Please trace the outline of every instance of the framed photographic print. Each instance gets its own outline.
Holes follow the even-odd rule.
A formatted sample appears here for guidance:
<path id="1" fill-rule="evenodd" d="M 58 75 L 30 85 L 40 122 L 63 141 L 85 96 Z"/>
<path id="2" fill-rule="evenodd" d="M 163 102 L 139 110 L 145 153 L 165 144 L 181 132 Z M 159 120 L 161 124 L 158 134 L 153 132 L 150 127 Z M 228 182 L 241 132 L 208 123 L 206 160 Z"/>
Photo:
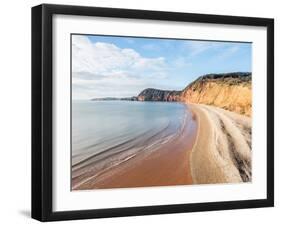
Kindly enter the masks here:
<path id="1" fill-rule="evenodd" d="M 201 211 L 274 206 L 274 23 L 273 19 L 123 9 L 54 5 L 43 4 L 32 8 L 32 217 L 41 221 L 48 221 Z"/>

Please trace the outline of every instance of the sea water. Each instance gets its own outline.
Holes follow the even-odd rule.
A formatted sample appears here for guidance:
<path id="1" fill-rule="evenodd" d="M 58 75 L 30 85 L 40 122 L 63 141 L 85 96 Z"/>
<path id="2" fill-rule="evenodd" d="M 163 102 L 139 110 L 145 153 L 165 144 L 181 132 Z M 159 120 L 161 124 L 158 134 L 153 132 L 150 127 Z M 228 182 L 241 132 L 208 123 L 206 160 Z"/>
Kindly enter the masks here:
<path id="1" fill-rule="evenodd" d="M 181 131 L 186 119 L 192 115 L 185 104 L 173 102 L 151 102 L 129 101 L 90 101 L 73 100 L 72 105 L 72 166 L 76 165 L 91 158 L 95 158 L 99 160 L 105 159 L 120 153 L 135 154 L 145 151 L 149 151 L 164 144 L 178 135 Z"/>

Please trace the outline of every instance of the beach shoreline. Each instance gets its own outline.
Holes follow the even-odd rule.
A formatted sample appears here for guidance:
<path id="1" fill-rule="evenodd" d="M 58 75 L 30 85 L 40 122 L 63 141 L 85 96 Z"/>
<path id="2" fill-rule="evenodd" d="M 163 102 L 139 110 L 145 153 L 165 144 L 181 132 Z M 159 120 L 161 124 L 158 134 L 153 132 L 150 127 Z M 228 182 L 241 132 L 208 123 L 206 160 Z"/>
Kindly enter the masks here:
<path id="1" fill-rule="evenodd" d="M 122 163 L 100 172 L 98 172 L 89 168 L 83 170 L 85 171 L 84 176 L 72 178 L 72 190 L 87 190 L 96 189 L 119 188 L 142 187 L 162 186 L 183 185 L 193 184 L 190 170 L 189 159 L 191 150 L 194 144 L 197 133 L 197 123 L 194 115 L 190 115 L 190 117 L 185 123 L 179 136 L 157 149 L 150 153 L 145 151 L 131 157 L 126 161 L 122 162 Z M 73 176 L 77 175 L 77 172 L 73 171 Z M 186 104 L 187 111 L 190 111 Z"/>
<path id="2" fill-rule="evenodd" d="M 130 156 L 126 159 L 122 163 L 98 172 L 93 169 L 87 168 L 83 168 L 86 173 L 72 179 L 72 190 L 81 190 L 142 187 L 163 186 L 202 184 L 233 183 L 251 182 L 251 119 L 252 118 L 209 105 L 184 103 L 191 113 L 191 117 L 185 124 L 181 133 L 177 138 L 152 152 L 143 152 Z"/>

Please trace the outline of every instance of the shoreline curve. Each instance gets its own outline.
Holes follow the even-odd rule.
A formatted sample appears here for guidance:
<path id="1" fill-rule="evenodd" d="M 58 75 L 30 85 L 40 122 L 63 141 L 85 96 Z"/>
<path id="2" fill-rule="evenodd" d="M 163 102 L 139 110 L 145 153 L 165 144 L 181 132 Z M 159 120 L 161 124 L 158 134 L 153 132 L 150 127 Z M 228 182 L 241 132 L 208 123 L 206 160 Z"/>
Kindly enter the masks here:
<path id="1" fill-rule="evenodd" d="M 191 150 L 194 144 L 197 133 L 197 121 L 191 111 L 189 106 L 184 104 L 188 113 L 181 128 L 176 136 L 163 145 L 152 151 L 144 151 L 136 154 L 128 159 L 128 161 L 123 161 L 122 163 L 103 170 L 96 170 L 92 163 L 87 166 L 81 167 L 80 169 L 72 168 L 72 190 L 83 190 L 100 189 L 121 188 L 144 187 L 163 186 L 188 185 L 193 183 L 190 170 L 190 163 L 189 159 Z"/>
<path id="2" fill-rule="evenodd" d="M 228 183 L 250 182 L 252 178 L 251 165 L 251 126 L 251 118 L 213 106 L 200 104 L 188 104 L 191 108 L 192 112 L 196 115 L 198 128 L 195 142 L 190 154 L 190 164 L 192 179 L 194 184 L 205 184 Z"/>

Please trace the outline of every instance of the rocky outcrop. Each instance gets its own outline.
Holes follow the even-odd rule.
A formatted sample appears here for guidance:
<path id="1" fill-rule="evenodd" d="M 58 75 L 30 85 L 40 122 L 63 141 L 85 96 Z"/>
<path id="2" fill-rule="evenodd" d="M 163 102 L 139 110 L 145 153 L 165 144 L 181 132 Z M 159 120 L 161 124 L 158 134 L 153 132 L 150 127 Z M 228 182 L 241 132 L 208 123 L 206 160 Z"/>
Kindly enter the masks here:
<path id="1" fill-rule="evenodd" d="M 173 91 L 153 89 L 149 88 L 142 91 L 137 97 L 137 101 L 179 101 L 189 103 L 197 103 L 211 105 L 216 106 L 221 108 L 239 113 L 244 115 L 251 116 L 252 104 L 252 92 L 251 73 L 247 73 L 237 72 L 238 73 L 215 74 L 210 74 L 201 76 L 181 91 Z"/>
<path id="2" fill-rule="evenodd" d="M 137 97 L 138 101 L 179 101 L 180 99 L 180 95 L 181 91 L 174 91 L 162 90 L 150 88 L 143 90 Z"/>

